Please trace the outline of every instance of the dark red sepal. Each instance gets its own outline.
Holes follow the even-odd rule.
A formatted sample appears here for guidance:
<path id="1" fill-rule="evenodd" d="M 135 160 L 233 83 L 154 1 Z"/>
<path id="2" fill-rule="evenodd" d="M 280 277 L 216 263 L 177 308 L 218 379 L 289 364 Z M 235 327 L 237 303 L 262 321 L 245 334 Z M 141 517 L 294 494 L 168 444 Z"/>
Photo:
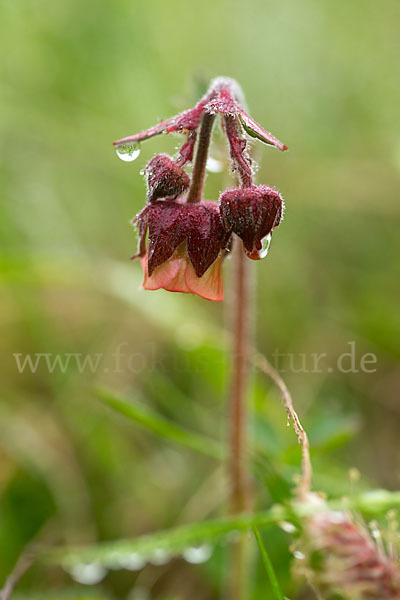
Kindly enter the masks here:
<path id="1" fill-rule="evenodd" d="M 219 204 L 222 221 L 226 230 L 236 233 L 242 240 L 246 250 L 251 258 L 257 256 L 257 252 L 262 249 L 262 241 L 279 223 L 282 217 L 284 204 L 282 196 L 274 188 L 263 185 L 244 188 L 231 188 L 222 193 L 219 200 Z"/>
<path id="2" fill-rule="evenodd" d="M 190 178 L 183 168 L 175 162 L 166 154 L 158 154 L 153 157 L 146 167 L 145 171 L 147 180 L 147 202 L 153 202 L 161 198 L 168 198 L 175 199 L 182 194 L 189 188 L 190 182 Z"/>
<path id="3" fill-rule="evenodd" d="M 148 205 L 139 213 L 134 222 L 139 229 L 140 241 L 140 252 L 132 258 L 145 255 L 145 236 L 148 229 L 148 254 L 147 263 L 149 276 L 151 276 L 154 270 L 169 259 L 177 248 L 185 241 L 187 242 L 187 253 L 198 277 L 202 277 L 207 270 L 218 257 L 221 251 L 228 249 L 230 234 L 224 227 L 220 215 L 218 205 L 212 202 L 184 203 L 158 200 Z"/>
<path id="4" fill-rule="evenodd" d="M 188 255 L 198 277 L 202 276 L 217 258 L 221 250 L 227 249 L 230 236 L 230 232 L 227 232 L 223 226 L 218 206 L 215 202 L 210 202 L 205 201 L 190 205 L 190 222 L 187 241 L 187 249 Z"/>

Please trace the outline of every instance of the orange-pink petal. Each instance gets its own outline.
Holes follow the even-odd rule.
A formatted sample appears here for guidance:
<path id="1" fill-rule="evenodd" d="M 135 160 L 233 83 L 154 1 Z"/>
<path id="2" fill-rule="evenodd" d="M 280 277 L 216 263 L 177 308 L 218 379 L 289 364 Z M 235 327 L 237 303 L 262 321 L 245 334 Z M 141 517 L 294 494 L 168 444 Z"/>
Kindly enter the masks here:
<path id="1" fill-rule="evenodd" d="M 207 270 L 201 278 L 197 276 L 191 262 L 188 263 L 185 276 L 187 286 L 191 292 L 209 300 L 216 301 L 222 301 L 224 297 L 224 292 L 222 276 L 222 264 L 223 258 L 221 254 L 212 265 Z"/>
<path id="2" fill-rule="evenodd" d="M 171 258 L 154 270 L 151 276 L 148 275 L 147 262 L 147 253 L 141 260 L 142 267 L 144 272 L 144 280 L 141 286 L 147 290 L 154 290 L 163 289 L 173 292 L 190 293 L 198 295 L 203 298 L 214 301 L 222 301 L 224 296 L 222 276 L 222 255 L 220 255 L 212 265 L 207 270 L 203 276 L 199 278 L 196 274 L 194 268 L 189 259 L 186 252 L 186 244 L 182 244 L 173 255 Z"/>

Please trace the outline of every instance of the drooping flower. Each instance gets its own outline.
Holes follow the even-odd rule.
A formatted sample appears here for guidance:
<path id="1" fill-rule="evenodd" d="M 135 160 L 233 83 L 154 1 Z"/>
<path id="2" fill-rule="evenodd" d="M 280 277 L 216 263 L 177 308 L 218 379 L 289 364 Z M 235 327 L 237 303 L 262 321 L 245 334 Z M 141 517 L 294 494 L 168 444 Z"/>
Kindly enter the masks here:
<path id="1" fill-rule="evenodd" d="M 189 188 L 190 182 L 190 178 L 181 166 L 175 162 L 167 154 L 160 154 L 153 157 L 146 167 L 145 172 L 147 179 L 147 201 L 152 202 L 160 198 L 164 198 L 175 199 L 181 195 Z"/>
<path id="2" fill-rule="evenodd" d="M 222 193 L 219 199 L 219 203 L 222 220 L 227 230 L 232 231 L 242 239 L 247 256 L 252 259 L 257 260 L 262 257 L 263 239 L 270 235 L 273 229 L 279 225 L 283 214 L 284 202 L 278 191 L 264 185 L 241 188 L 231 188 Z"/>
<path id="3" fill-rule="evenodd" d="M 343 598 L 350 600 L 392 600 L 400 598 L 400 571 L 398 563 L 385 553 L 383 545 L 379 547 L 365 526 L 359 525 L 347 511 L 330 511 L 323 500 L 314 494 L 310 494 L 310 500 L 317 509 L 314 515 L 308 518 L 303 536 L 297 544 L 298 550 L 294 552 L 297 559 L 295 565 L 297 573 L 306 577 L 313 587 L 320 591 L 324 598 L 336 598 L 338 594 Z"/>
<path id="4" fill-rule="evenodd" d="M 163 133 L 180 133 L 186 135 L 186 140 L 181 147 L 175 160 L 164 153 L 154 156 L 145 169 L 148 205 L 140 212 L 134 221 L 139 231 L 139 251 L 133 258 L 140 257 L 144 272 L 143 288 L 148 289 L 162 289 L 196 294 L 211 300 L 223 300 L 222 261 L 230 248 L 233 233 L 241 237 L 247 255 L 251 258 L 261 258 L 262 241 L 279 223 L 282 212 L 282 199 L 278 192 L 266 186 L 255 186 L 253 182 L 252 162 L 246 135 L 285 151 L 287 147 L 255 122 L 244 110 L 242 93 L 237 83 L 228 77 L 213 80 L 208 91 L 195 106 L 140 133 L 120 139 L 114 143 L 117 149 L 127 147 Z M 228 190 L 221 196 L 219 204 L 204 200 L 203 193 L 207 155 L 214 122 L 219 114 L 221 121 L 221 127 L 228 141 L 232 169 L 239 181 L 240 188 Z M 193 161 L 196 145 L 197 149 L 191 178 L 185 171 L 185 165 Z"/>
<path id="5" fill-rule="evenodd" d="M 158 200 L 146 206 L 135 219 L 140 235 L 138 256 L 141 257 L 145 276 L 143 284 L 144 289 L 153 290 L 162 288 L 166 290 L 197 294 L 206 299 L 218 301 L 223 300 L 222 269 L 222 259 L 229 249 L 230 233 L 223 227 L 217 204 L 213 202 L 202 201 L 198 203 L 181 203 L 164 200 Z M 148 231 L 148 244 L 146 248 L 146 235 Z"/>

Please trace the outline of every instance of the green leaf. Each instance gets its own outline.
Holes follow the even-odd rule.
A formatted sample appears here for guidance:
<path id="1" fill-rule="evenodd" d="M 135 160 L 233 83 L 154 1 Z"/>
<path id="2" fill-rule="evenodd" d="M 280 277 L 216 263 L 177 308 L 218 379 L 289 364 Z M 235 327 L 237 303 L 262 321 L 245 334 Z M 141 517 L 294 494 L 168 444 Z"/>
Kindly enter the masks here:
<path id="1" fill-rule="evenodd" d="M 141 404 L 130 399 L 124 398 L 107 389 L 104 388 L 96 390 L 96 395 L 100 400 L 119 413 L 157 435 L 166 439 L 215 459 L 220 460 L 224 460 L 224 452 L 221 445 L 215 440 L 190 431 L 180 427 L 168 420 L 158 415 Z"/>
<path id="2" fill-rule="evenodd" d="M 263 562 L 274 594 L 277 600 L 285 600 L 280 588 L 273 566 L 265 546 L 263 542 L 260 534 L 257 528 L 253 529 L 258 544 Z"/>

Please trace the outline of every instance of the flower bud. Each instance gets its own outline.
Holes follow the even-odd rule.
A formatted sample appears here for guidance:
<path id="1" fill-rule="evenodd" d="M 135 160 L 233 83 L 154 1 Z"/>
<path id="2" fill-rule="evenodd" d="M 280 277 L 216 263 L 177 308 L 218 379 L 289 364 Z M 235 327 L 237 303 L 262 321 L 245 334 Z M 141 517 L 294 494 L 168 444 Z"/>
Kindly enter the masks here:
<path id="1" fill-rule="evenodd" d="M 232 231 L 242 239 L 248 257 L 256 260 L 261 258 L 262 240 L 271 233 L 274 228 L 279 225 L 283 213 L 284 203 L 280 193 L 273 189 L 264 185 L 241 188 L 231 188 L 222 193 L 219 200 L 220 211 L 223 223 L 227 231 Z"/>
<path id="2" fill-rule="evenodd" d="M 175 199 L 188 189 L 190 184 L 190 178 L 181 166 L 177 165 L 167 154 L 160 154 L 153 157 L 146 167 L 145 171 L 147 178 L 147 201 L 150 203 L 161 198 Z"/>

